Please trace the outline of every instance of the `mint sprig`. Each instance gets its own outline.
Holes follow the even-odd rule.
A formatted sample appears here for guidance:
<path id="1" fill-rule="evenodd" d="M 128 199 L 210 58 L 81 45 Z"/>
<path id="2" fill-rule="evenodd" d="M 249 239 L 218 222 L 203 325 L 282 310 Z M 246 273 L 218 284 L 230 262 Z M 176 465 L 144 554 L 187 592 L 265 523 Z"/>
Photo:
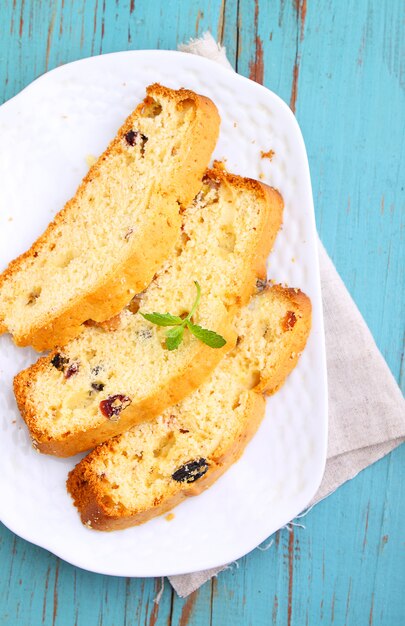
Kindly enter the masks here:
<path id="1" fill-rule="evenodd" d="M 214 331 L 206 329 L 198 325 L 192 324 L 191 322 L 187 322 L 187 326 L 191 333 L 201 341 L 206 344 L 213 348 L 220 348 L 226 344 L 226 340 L 222 336 L 218 334 Z"/>
<path id="2" fill-rule="evenodd" d="M 169 351 L 174 350 L 178 348 L 183 340 L 185 327 L 198 339 L 205 344 L 215 349 L 221 348 L 226 344 L 226 340 L 222 336 L 211 330 L 206 329 L 192 322 L 191 319 L 199 305 L 201 297 L 201 289 L 198 282 L 194 281 L 197 291 L 197 296 L 189 313 L 184 319 L 178 316 L 173 315 L 169 313 L 140 313 L 145 319 L 156 325 L 166 327 L 172 327 L 166 333 L 166 346 Z"/>
<path id="3" fill-rule="evenodd" d="M 178 348 L 181 343 L 183 339 L 184 333 L 184 326 L 183 325 L 179 326 L 175 326 L 166 332 L 166 347 L 170 350 L 174 350 Z"/>

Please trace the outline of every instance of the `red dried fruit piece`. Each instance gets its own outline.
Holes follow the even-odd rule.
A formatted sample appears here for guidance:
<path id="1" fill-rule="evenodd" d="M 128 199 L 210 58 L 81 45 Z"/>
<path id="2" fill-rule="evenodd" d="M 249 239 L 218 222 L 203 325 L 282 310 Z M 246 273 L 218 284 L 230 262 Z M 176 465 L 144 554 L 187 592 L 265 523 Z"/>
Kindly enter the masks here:
<path id="1" fill-rule="evenodd" d="M 102 414 L 106 417 L 112 421 L 117 421 L 122 410 L 128 407 L 132 402 L 130 398 L 122 394 L 115 394 L 117 395 L 110 396 L 106 399 L 100 402 L 99 408 Z"/>
<path id="2" fill-rule="evenodd" d="M 73 362 L 67 369 L 64 374 L 65 378 L 68 379 L 79 371 L 79 363 L 75 362 Z"/>
<path id="3" fill-rule="evenodd" d="M 283 331 L 287 331 L 291 330 L 294 326 L 297 320 L 295 313 L 292 311 L 287 311 L 287 312 L 283 320 L 282 325 Z"/>

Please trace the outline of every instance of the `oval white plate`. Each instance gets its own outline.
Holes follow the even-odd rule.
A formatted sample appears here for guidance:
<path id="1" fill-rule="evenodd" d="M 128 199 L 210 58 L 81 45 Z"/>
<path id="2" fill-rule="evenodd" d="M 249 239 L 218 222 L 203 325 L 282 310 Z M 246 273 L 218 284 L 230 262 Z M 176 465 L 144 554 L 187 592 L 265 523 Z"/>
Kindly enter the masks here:
<path id="1" fill-rule="evenodd" d="M 302 288 L 311 298 L 313 306 L 313 331 L 298 366 L 280 392 L 268 400 L 266 416 L 259 431 L 241 459 L 209 491 L 178 506 L 170 523 L 161 517 L 139 527 L 113 533 L 94 532 L 83 527 L 64 486 L 67 474 L 80 457 L 66 460 L 39 455 L 32 448 L 12 394 L 12 376 L 37 358 L 31 349 L 16 349 L 8 336 L 0 336 L 0 490 L 0 519 L 15 533 L 78 566 L 99 573 L 126 576 L 152 576 L 184 573 L 221 565 L 243 556 L 300 512 L 315 494 L 323 475 L 326 454 L 327 406 L 325 355 L 315 224 L 309 170 L 303 140 L 296 120 L 287 105 L 272 92 L 206 59 L 178 52 L 156 51 L 130 51 L 90 58 L 66 65 L 46 74 L 0 108 L 0 270 L 31 244 L 75 190 L 87 169 L 86 156 L 100 154 L 126 116 L 144 96 L 145 85 L 157 81 L 174 88 L 185 86 L 212 98 L 222 117 L 221 133 L 214 157 L 225 160 L 229 171 L 261 179 L 281 190 L 285 203 L 284 225 L 269 260 L 269 277 Z M 261 159 L 261 151 L 274 150 L 273 160 Z"/>

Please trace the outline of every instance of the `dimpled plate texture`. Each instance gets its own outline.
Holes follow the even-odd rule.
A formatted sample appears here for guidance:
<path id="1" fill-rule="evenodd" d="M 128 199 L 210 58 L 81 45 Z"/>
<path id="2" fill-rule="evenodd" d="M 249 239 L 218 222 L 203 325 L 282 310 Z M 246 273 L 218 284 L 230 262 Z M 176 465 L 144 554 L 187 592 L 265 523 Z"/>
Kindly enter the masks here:
<path id="1" fill-rule="evenodd" d="M 281 190 L 285 203 L 284 224 L 268 263 L 268 277 L 303 289 L 311 298 L 313 306 L 313 330 L 300 362 L 279 393 L 268 399 L 265 421 L 239 461 L 209 491 L 178 506 L 170 523 L 161 517 L 135 528 L 111 533 L 97 532 L 84 528 L 65 488 L 67 473 L 81 458 L 59 459 L 34 452 L 12 394 L 12 376 L 38 358 L 32 349 L 16 349 L 8 335 L 0 336 L 0 518 L 13 532 L 82 568 L 101 573 L 126 576 L 150 576 L 186 573 L 224 564 L 247 553 L 300 512 L 314 496 L 324 472 L 327 430 L 327 399 L 324 342 L 316 236 L 309 170 L 303 140 L 297 123 L 289 108 L 274 93 L 212 62 L 190 54 L 161 51 L 130 51 L 90 58 L 66 65 L 44 75 L 0 108 L 0 271 L 12 258 L 25 251 L 74 192 L 87 169 L 86 156 L 100 154 L 126 116 L 144 96 L 146 85 L 156 81 L 173 88 L 186 87 L 210 97 L 218 107 L 222 120 L 220 139 L 214 157 L 225 160 L 229 171 L 260 179 Z M 275 154 L 272 160 L 261 158 L 261 152 L 272 149 Z"/>

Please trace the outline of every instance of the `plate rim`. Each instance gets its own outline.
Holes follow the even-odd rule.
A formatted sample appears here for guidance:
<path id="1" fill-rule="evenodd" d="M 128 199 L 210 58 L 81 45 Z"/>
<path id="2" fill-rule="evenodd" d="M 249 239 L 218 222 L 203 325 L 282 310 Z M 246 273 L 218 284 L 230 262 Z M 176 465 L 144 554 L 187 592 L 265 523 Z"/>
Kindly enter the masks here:
<path id="1" fill-rule="evenodd" d="M 273 97 L 289 118 L 289 123 L 294 126 L 295 133 L 301 144 L 301 151 L 304 158 L 302 165 L 306 171 L 305 176 L 308 186 L 309 199 L 310 203 L 309 217 L 313 234 L 317 237 L 312 187 L 307 153 L 301 130 L 295 117 L 288 105 L 275 93 L 266 87 L 234 72 L 214 61 L 201 56 L 174 50 L 152 50 L 126 50 L 85 57 L 62 65 L 42 74 L 27 85 L 18 93 L 1 105 L 0 109 L 6 109 L 11 104 L 23 97 L 32 89 L 37 88 L 40 83 L 46 80 L 55 73 L 61 73 L 68 68 L 86 63 L 96 62 L 102 58 L 123 56 L 140 57 L 144 55 L 152 57 L 187 57 L 188 61 L 202 67 L 209 67 L 211 71 L 229 76 L 242 83 L 248 83 L 260 91 L 265 92 Z M 131 573 L 114 565 L 105 568 L 97 566 L 93 567 L 87 563 L 82 563 L 76 558 L 69 557 L 69 547 L 64 551 L 64 545 L 54 546 L 50 537 L 47 541 L 33 537 L 27 532 L 19 528 L 19 523 L 15 524 L 12 516 L 6 516 L 0 509 L 0 520 L 9 530 L 28 542 L 47 550 L 72 565 L 88 571 L 105 575 L 132 577 L 159 576 L 171 576 L 218 567 L 218 560 L 209 560 L 186 572 L 178 570 L 171 571 L 154 569 L 145 573 Z M 322 361 L 323 395 L 324 434 L 322 440 L 322 461 L 319 465 L 317 475 L 311 483 L 313 487 L 311 496 L 306 502 L 296 513 L 294 517 L 285 521 L 285 525 L 305 508 L 318 489 L 323 477 L 326 464 L 328 429 L 328 403 L 325 334 L 324 329 L 324 318 L 321 301 L 319 309 L 319 318 L 317 332 L 317 339 Z M 269 537 L 268 533 L 258 543 L 256 539 L 249 543 L 250 547 L 235 551 L 224 563 L 236 560 L 249 553 Z M 316 246 L 313 257 L 317 284 L 321 298 L 321 285 L 318 248 Z"/>

